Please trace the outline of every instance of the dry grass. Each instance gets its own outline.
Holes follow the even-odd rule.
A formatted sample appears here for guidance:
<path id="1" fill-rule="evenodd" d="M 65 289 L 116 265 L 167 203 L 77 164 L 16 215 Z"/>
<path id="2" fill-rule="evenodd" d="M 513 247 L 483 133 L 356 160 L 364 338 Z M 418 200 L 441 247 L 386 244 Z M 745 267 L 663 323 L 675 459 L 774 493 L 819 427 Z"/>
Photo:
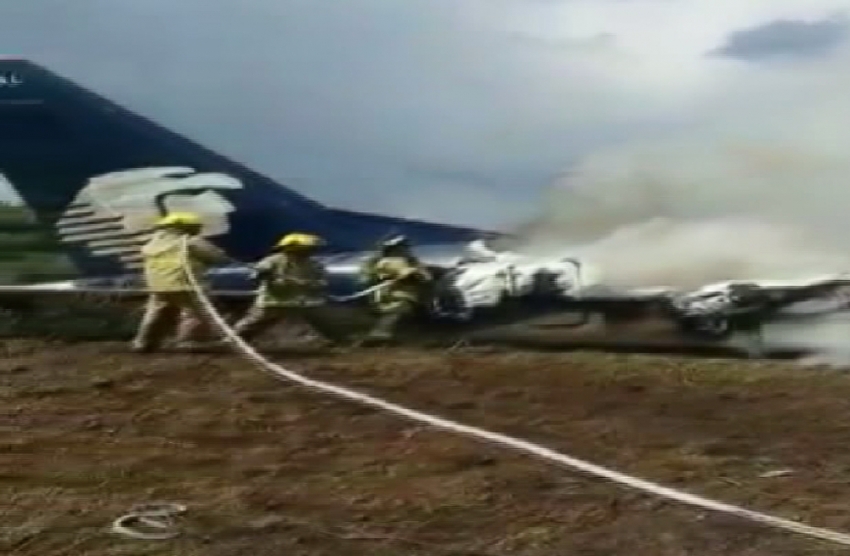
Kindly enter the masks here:
<path id="1" fill-rule="evenodd" d="M 149 555 L 433 555 L 446 554 L 630 556 L 840 554 L 839 548 L 664 502 L 511 453 L 277 382 L 232 356 L 162 355 L 144 358 L 123 353 L 123 346 L 106 344 L 78 346 L 8 341 L 0 367 L 0 483 L 4 500 L 0 552 L 16 556 Z M 570 454 L 675 486 L 820 525 L 849 530 L 850 379 L 839 372 L 774 364 L 577 353 L 567 355 L 462 351 L 452 354 L 389 350 L 292 357 L 287 361 L 312 376 L 345 384 L 424 410 L 537 441 Z M 189 504 L 185 535 L 175 541 L 145 542 L 111 535 L 105 527 L 134 503 L 165 499 Z M 792 468 L 788 477 L 760 478 L 764 471 Z"/>

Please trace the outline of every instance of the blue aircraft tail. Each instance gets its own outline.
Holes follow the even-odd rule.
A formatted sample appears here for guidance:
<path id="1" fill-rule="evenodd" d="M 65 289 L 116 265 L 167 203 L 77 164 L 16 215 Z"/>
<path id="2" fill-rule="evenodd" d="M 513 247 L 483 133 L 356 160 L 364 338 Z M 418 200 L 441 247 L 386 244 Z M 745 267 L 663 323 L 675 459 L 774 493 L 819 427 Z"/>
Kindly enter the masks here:
<path id="1" fill-rule="evenodd" d="M 205 216 L 205 234 L 239 260 L 252 261 L 263 255 L 278 237 L 291 231 L 307 231 L 326 237 L 333 252 L 366 250 L 387 233 L 405 233 L 417 244 L 464 242 L 494 234 L 472 229 L 329 208 L 127 110 L 27 60 L 0 60 L 0 181 L 11 187 L 40 224 L 54 230 L 78 273 L 84 276 L 113 275 L 135 270 L 139 265 L 138 247 L 150 233 L 154 219 L 167 210 L 192 210 Z"/>

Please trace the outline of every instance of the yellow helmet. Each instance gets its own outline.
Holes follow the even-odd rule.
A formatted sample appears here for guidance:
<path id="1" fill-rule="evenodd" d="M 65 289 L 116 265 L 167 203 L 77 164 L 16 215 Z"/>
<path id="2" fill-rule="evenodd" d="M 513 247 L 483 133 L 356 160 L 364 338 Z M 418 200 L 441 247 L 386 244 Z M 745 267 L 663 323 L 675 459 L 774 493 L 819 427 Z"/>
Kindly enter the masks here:
<path id="1" fill-rule="evenodd" d="M 303 233 L 291 233 L 284 236 L 277 242 L 276 247 L 280 248 L 297 247 L 318 247 L 324 244 L 324 241 L 319 236 Z"/>
<path id="2" fill-rule="evenodd" d="M 157 221 L 157 226 L 198 226 L 202 225 L 201 219 L 197 214 L 188 212 L 173 212 L 164 216 Z"/>

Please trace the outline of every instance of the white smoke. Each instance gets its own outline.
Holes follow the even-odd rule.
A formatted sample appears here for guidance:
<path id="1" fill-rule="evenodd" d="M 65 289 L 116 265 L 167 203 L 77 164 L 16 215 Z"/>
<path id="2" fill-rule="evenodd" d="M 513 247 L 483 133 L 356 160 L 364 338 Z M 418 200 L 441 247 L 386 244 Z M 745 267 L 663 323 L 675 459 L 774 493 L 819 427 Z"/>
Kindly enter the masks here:
<path id="1" fill-rule="evenodd" d="M 661 140 L 635 142 L 586 158 L 553 187 L 538 218 L 522 231 L 522 249 L 531 252 L 563 251 L 567 245 L 603 269 L 607 282 L 619 285 L 691 287 L 722 280 L 802 278 L 850 270 L 850 149 L 845 138 L 850 125 L 850 58 L 842 52 L 827 61 L 808 66 L 784 66 L 747 70 L 704 106 L 702 121 Z M 774 343 L 801 342 L 833 354 L 842 352 L 850 362 L 850 322 L 825 322 L 816 333 L 787 326 L 774 333 Z"/>
<path id="2" fill-rule="evenodd" d="M 564 244 L 578 246 L 578 251 L 604 268 L 608 279 L 622 285 L 691 287 L 709 282 L 730 279 L 799 278 L 850 269 L 850 212 L 850 188 L 844 188 L 845 176 L 850 176 L 850 158 L 817 158 L 791 148 L 743 147 L 687 149 L 677 145 L 658 158 L 639 150 L 638 154 L 625 150 L 589 160 L 553 189 L 541 217 L 524 233 L 524 250 L 537 252 L 563 248 Z"/>

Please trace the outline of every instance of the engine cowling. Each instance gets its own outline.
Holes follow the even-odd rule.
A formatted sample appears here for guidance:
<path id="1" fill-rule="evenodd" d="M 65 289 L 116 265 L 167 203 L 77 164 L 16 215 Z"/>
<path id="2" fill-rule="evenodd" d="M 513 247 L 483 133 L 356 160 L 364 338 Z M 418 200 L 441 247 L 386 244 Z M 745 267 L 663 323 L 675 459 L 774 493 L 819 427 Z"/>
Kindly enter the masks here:
<path id="1" fill-rule="evenodd" d="M 756 284 L 750 283 L 733 283 L 721 289 L 694 292 L 677 297 L 672 302 L 673 313 L 684 332 L 706 339 L 718 340 L 727 338 L 737 331 L 750 331 L 760 327 L 771 300 L 770 295 Z"/>

